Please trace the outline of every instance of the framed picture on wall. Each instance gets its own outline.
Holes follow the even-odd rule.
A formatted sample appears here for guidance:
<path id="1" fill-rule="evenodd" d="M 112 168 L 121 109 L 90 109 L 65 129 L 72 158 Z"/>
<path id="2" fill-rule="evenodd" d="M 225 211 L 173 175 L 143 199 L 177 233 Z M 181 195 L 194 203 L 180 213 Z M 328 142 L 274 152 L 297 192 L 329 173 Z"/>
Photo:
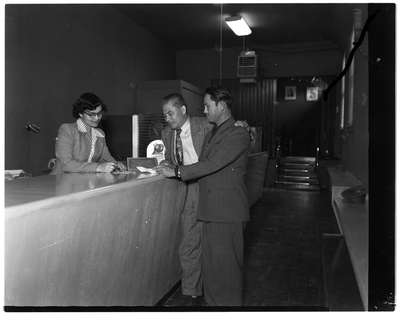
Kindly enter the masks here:
<path id="1" fill-rule="evenodd" d="M 316 87 L 307 87 L 306 94 L 306 101 L 318 101 L 318 88 Z"/>
<path id="2" fill-rule="evenodd" d="M 285 100 L 296 100 L 296 86 L 286 86 L 285 89 Z"/>

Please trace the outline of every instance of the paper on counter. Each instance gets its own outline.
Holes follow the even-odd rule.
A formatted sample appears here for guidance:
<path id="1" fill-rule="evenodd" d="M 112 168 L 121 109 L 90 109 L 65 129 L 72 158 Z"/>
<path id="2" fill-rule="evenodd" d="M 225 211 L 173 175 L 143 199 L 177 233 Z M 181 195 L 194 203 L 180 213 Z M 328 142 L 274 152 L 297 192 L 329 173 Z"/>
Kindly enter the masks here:
<path id="1" fill-rule="evenodd" d="M 142 167 L 140 166 L 135 167 L 141 172 L 145 172 L 153 174 L 157 174 L 157 173 L 154 169 Z"/>
<path id="2" fill-rule="evenodd" d="M 136 174 L 136 172 L 134 171 L 114 171 L 111 173 L 116 174 Z"/>
<path id="3" fill-rule="evenodd" d="M 149 173 L 140 173 L 138 177 L 135 179 L 140 179 L 151 178 L 155 176 L 157 176 L 157 174 Z"/>
<path id="4" fill-rule="evenodd" d="M 15 178 L 15 176 L 19 176 L 21 173 L 25 173 L 22 169 L 18 169 L 16 170 L 5 170 L 5 173 L 8 173 L 14 176 Z"/>

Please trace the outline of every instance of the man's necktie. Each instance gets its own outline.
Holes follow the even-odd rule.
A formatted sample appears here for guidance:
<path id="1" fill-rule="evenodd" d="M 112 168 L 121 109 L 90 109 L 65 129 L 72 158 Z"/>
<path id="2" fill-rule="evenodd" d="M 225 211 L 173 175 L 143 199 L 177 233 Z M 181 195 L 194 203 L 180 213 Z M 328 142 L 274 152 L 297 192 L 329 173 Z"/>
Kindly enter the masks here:
<path id="1" fill-rule="evenodd" d="M 179 165 L 183 165 L 183 154 L 182 141 L 180 136 L 181 130 L 182 129 L 178 129 L 176 132 L 176 158 L 179 164 Z"/>

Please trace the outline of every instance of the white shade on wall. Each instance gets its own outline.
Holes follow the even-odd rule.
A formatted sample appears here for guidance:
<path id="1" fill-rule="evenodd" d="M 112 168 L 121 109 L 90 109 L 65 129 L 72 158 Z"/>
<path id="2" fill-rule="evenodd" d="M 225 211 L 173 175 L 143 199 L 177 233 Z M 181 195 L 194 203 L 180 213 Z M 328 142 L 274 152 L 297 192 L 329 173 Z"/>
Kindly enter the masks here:
<path id="1" fill-rule="evenodd" d="M 237 36 L 245 36 L 251 34 L 252 31 L 251 30 L 245 21 L 241 16 L 236 16 L 232 17 L 229 17 L 224 20 Z"/>

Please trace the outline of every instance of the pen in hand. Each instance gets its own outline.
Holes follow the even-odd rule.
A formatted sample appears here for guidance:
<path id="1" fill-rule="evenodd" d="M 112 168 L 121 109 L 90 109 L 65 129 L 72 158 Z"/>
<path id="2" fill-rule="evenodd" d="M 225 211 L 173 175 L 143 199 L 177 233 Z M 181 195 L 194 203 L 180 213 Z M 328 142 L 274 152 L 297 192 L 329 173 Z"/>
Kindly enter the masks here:
<path id="1" fill-rule="evenodd" d="M 105 168 L 104 171 L 105 172 L 111 172 L 115 171 L 118 167 L 116 163 L 115 162 L 111 162 L 103 158 L 104 163 L 101 164 L 108 163 Z M 111 167 L 113 169 L 109 170 L 107 170 Z"/>

